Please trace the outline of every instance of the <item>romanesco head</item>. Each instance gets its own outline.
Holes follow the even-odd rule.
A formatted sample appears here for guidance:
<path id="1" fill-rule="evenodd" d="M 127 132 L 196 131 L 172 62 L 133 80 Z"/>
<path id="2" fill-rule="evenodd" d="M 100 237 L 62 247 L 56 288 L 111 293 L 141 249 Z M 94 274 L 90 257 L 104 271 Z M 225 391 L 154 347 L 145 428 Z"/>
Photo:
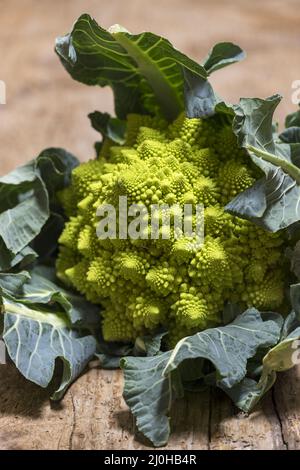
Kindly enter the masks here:
<path id="1" fill-rule="evenodd" d="M 258 175 L 246 155 L 238 146 L 230 127 L 214 120 L 188 119 L 182 115 L 169 125 L 160 119 L 133 114 L 128 116 L 126 142 L 122 147 L 106 142 L 98 158 L 82 164 L 74 170 L 71 186 L 59 194 L 69 219 L 60 238 L 60 250 L 57 262 L 57 276 L 86 296 L 89 301 L 102 304 L 103 328 L 104 338 L 109 341 L 129 341 L 162 325 L 169 331 L 169 344 L 173 345 L 181 337 L 220 323 L 224 303 L 230 301 L 266 310 L 278 308 L 283 301 L 284 277 L 280 265 L 282 239 L 280 234 L 269 234 L 251 223 L 224 212 L 224 205 L 237 194 L 251 186 Z M 157 225 L 156 234 L 152 233 L 147 214 L 141 214 L 139 221 L 142 237 L 98 238 L 95 231 L 99 222 L 96 212 L 100 205 L 109 204 L 116 208 L 116 223 L 119 224 L 118 204 L 120 196 L 126 196 L 128 205 L 140 204 L 152 211 L 153 204 L 159 208 L 151 214 Z M 177 237 L 176 214 L 186 204 L 203 204 L 205 243 L 200 247 L 190 236 Z M 171 221 L 169 229 L 161 223 L 165 218 Z"/>

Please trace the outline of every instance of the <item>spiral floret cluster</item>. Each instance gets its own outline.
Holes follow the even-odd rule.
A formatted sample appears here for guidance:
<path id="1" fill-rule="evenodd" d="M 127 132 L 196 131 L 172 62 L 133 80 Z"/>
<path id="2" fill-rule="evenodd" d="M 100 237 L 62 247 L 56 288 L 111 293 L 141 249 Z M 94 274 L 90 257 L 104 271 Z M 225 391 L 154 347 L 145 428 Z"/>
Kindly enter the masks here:
<path id="1" fill-rule="evenodd" d="M 264 310 L 277 309 L 283 301 L 284 277 L 280 264 L 282 239 L 280 233 L 271 234 L 251 223 L 226 213 L 223 206 L 239 193 L 252 185 L 257 177 L 257 171 L 243 150 L 239 149 L 231 127 L 214 120 L 188 119 L 182 115 L 169 125 L 160 119 L 130 114 L 127 121 L 127 138 L 124 145 L 118 146 L 109 141 L 105 142 L 98 158 L 82 164 L 73 171 L 71 186 L 59 194 L 69 219 L 60 238 L 60 250 L 57 262 L 57 275 L 63 282 L 72 286 L 89 300 L 102 306 L 101 312 L 104 338 L 109 341 L 128 341 L 162 326 L 169 330 L 169 344 L 173 345 L 179 338 L 220 323 L 224 303 L 230 301 Z M 111 204 L 117 208 L 119 196 L 126 196 L 129 204 L 142 204 L 148 207 L 153 204 L 183 205 L 184 203 L 203 204 L 205 209 L 205 244 L 197 250 L 189 237 L 176 238 L 171 226 L 170 239 L 163 238 L 161 226 L 158 239 L 99 239 L 95 233 L 99 220 L 95 212 L 102 204 Z"/>

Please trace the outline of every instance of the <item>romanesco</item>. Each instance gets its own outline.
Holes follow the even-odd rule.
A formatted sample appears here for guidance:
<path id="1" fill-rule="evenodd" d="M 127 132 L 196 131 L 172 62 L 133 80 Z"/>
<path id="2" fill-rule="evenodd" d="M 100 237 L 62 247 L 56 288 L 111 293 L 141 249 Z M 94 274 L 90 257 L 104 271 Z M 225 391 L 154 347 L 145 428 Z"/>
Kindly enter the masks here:
<path id="1" fill-rule="evenodd" d="M 235 195 L 251 186 L 257 177 L 257 172 L 243 150 L 239 149 L 231 129 L 215 120 L 187 119 L 183 114 L 170 125 L 159 119 L 147 116 L 129 115 L 127 122 L 127 137 L 124 146 L 116 146 L 107 142 L 98 159 L 82 164 L 73 171 L 72 185 L 60 195 L 69 219 L 60 238 L 60 251 L 57 263 L 57 274 L 62 281 L 70 284 L 91 301 L 102 305 L 104 339 L 110 341 L 127 341 L 163 325 L 169 332 L 169 346 L 173 345 L 181 337 L 220 323 L 223 306 L 226 301 L 238 302 L 243 306 L 254 306 L 265 310 L 279 308 L 283 300 L 284 276 L 279 264 L 282 240 L 280 233 L 270 234 L 251 223 L 228 214 L 223 208 Z M 205 245 L 197 251 L 188 236 L 176 239 L 171 229 L 170 239 L 162 237 L 164 228 L 160 228 L 158 239 L 98 239 L 96 235 L 97 222 L 96 209 L 102 204 L 109 203 L 117 207 L 119 196 L 127 196 L 128 204 L 167 204 L 202 203 L 205 208 Z M 159 212 L 158 220 L 164 215 Z"/>

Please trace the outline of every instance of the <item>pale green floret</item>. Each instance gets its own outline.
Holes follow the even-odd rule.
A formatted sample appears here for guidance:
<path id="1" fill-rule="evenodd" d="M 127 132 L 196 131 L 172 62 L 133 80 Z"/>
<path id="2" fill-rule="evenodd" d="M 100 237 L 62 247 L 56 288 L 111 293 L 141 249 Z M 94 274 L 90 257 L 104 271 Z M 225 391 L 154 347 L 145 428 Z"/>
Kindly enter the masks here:
<path id="1" fill-rule="evenodd" d="M 242 307 L 254 306 L 264 310 L 278 309 L 283 301 L 284 277 L 281 266 L 283 240 L 281 234 L 270 234 L 251 223 L 224 212 L 223 206 L 240 192 L 251 186 L 258 176 L 244 151 L 238 147 L 231 128 L 214 119 L 188 119 L 181 115 L 169 126 L 161 119 L 133 114 L 128 116 L 125 146 L 118 146 L 106 141 L 98 159 L 82 164 L 74 170 L 71 187 L 59 194 L 69 219 L 59 240 L 60 249 L 57 261 L 57 274 L 62 281 L 71 285 L 93 302 L 102 305 L 103 327 L 104 338 L 109 341 L 134 341 L 138 335 L 149 333 L 159 327 L 165 327 L 169 333 L 168 343 L 172 347 L 180 338 L 220 323 L 225 302 L 238 302 Z M 104 203 L 114 205 L 118 219 L 119 196 L 127 196 L 128 204 L 143 204 L 148 207 L 153 204 L 179 204 L 173 209 L 161 208 L 152 215 L 159 225 L 156 239 L 98 239 L 95 232 L 100 219 L 96 215 L 97 208 Z M 199 245 L 199 241 L 189 236 L 179 237 L 174 223 L 184 204 L 204 204 L 204 246 Z M 145 237 L 151 233 L 148 217 L 143 215 Z M 162 221 L 169 218 L 171 222 L 170 236 Z M 195 225 L 194 215 L 190 220 Z"/>
<path id="2" fill-rule="evenodd" d="M 207 304 L 205 300 L 202 295 L 197 295 L 189 293 L 181 293 L 178 300 L 171 306 L 171 313 L 175 318 L 177 322 L 183 326 L 192 328 L 196 327 L 201 330 L 207 327 L 208 315 L 208 309 Z"/>

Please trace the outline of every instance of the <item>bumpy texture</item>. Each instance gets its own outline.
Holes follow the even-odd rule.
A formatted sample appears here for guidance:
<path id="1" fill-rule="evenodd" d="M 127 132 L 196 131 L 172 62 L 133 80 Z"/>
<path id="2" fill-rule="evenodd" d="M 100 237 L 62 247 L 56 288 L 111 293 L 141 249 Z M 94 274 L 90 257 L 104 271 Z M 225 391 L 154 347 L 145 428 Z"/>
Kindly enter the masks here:
<path id="1" fill-rule="evenodd" d="M 169 331 L 169 345 L 173 345 L 182 337 L 220 323 L 224 303 L 230 301 L 267 310 L 279 308 L 283 299 L 283 274 L 279 267 L 282 241 L 280 234 L 270 234 L 249 222 L 230 215 L 223 210 L 224 205 L 240 192 L 251 186 L 259 175 L 243 151 L 238 148 L 231 127 L 216 120 L 188 119 L 181 115 L 172 125 L 148 116 L 128 115 L 127 138 L 125 146 L 115 146 L 106 140 L 98 159 L 83 163 L 73 171 L 72 185 L 60 195 L 69 220 L 60 238 L 60 251 L 57 263 L 57 274 L 62 281 L 73 286 L 91 301 L 102 305 L 104 339 L 111 341 L 133 340 L 139 335 L 163 326 Z M 97 239 L 96 228 L 99 222 L 96 211 L 99 206 L 109 203 L 118 208 L 119 196 L 127 196 L 128 204 L 167 204 L 202 203 L 205 208 L 205 243 L 199 250 L 188 236 L 177 239 L 172 225 L 169 239 L 161 238 L 165 229 L 160 227 L 158 240 L 138 239 Z M 150 229 L 146 223 L 144 237 L 148 236 Z M 161 210 L 157 215 L 160 221 L 163 215 Z M 174 214 L 171 209 L 169 215 L 174 221 Z"/>

